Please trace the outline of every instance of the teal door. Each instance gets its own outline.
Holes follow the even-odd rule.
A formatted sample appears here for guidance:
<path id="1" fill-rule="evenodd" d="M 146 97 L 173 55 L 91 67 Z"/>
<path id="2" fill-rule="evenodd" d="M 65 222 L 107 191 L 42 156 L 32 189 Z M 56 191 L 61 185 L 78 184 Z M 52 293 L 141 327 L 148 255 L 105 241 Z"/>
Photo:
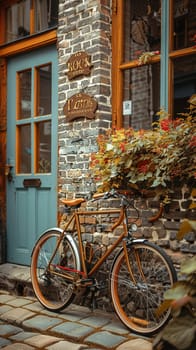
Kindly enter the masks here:
<path id="1" fill-rule="evenodd" d="M 12 58 L 8 62 L 8 80 L 7 113 L 8 118 L 7 129 L 7 247 L 7 261 L 12 263 L 29 265 L 30 261 L 31 253 L 34 243 L 42 231 L 52 226 L 56 226 L 57 214 L 57 51 L 55 47 L 47 47 L 40 50 L 35 51 Z"/>

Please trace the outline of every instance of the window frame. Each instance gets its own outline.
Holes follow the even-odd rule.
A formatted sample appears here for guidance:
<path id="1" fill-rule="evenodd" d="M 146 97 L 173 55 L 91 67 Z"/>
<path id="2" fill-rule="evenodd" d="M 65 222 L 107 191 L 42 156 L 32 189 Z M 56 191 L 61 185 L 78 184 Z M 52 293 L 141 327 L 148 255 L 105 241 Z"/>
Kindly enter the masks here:
<path id="1" fill-rule="evenodd" d="M 28 51 L 36 48 L 43 47 L 43 45 L 49 45 L 57 42 L 57 27 L 48 28 L 42 32 L 35 33 L 34 31 L 35 15 L 35 11 L 33 5 L 35 0 L 31 0 L 30 17 L 30 35 L 16 40 L 11 42 L 5 42 L 6 24 L 6 11 L 7 7 L 15 4 L 18 0 L 2 0 L 0 3 L 0 21 L 1 25 L 0 36 L 0 57 L 6 57 Z"/>

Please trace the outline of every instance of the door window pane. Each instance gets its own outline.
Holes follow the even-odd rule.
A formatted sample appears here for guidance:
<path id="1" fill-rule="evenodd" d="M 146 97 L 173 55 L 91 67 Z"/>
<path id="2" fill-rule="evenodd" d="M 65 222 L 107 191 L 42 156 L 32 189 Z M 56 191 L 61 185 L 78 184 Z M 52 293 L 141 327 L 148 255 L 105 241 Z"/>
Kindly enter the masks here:
<path id="1" fill-rule="evenodd" d="M 47 122 L 43 122 L 37 123 L 36 128 L 36 135 L 37 143 L 36 147 L 37 151 L 37 161 L 36 172 L 41 173 L 47 173 L 51 172 L 51 123 L 52 122 L 48 121 Z"/>
<path id="2" fill-rule="evenodd" d="M 36 116 L 52 114 L 51 113 L 51 86 L 52 82 L 51 73 L 51 64 L 50 64 L 37 68 L 37 105 Z"/>
<path id="3" fill-rule="evenodd" d="M 123 127 L 127 127 L 131 126 L 135 129 L 151 129 L 152 123 L 156 118 L 156 114 L 160 108 L 160 63 L 155 64 L 147 65 L 131 69 L 124 72 L 124 82 L 123 113 Z M 126 102 L 128 107 L 126 109 Z"/>
<path id="4" fill-rule="evenodd" d="M 191 56 L 187 56 L 179 58 L 174 60 L 174 115 L 176 116 L 177 113 L 187 112 L 186 108 L 188 107 L 188 105 L 187 100 L 194 94 L 196 94 L 196 62 L 195 55 L 189 55 Z"/>
<path id="5" fill-rule="evenodd" d="M 18 73 L 18 90 L 17 109 L 17 117 L 18 121 L 20 119 L 30 118 L 31 116 L 31 97 L 32 99 L 31 92 L 31 69 L 24 71 Z"/>
<path id="6" fill-rule="evenodd" d="M 27 125 L 18 126 L 18 138 L 17 157 L 17 172 L 20 173 L 31 173 L 31 155 L 32 157 L 31 150 L 31 127 L 29 124 Z"/>
<path id="7" fill-rule="evenodd" d="M 154 0 L 139 0 L 135 1 L 125 0 L 124 3 L 124 17 L 123 21 L 124 25 L 124 61 L 129 61 L 138 58 L 143 52 L 160 50 L 161 21 L 161 12 L 160 1 Z"/>
<path id="8" fill-rule="evenodd" d="M 26 36 L 30 34 L 30 0 L 21 0 L 7 8 L 6 15 L 6 42 L 8 42 L 13 41 Z"/>

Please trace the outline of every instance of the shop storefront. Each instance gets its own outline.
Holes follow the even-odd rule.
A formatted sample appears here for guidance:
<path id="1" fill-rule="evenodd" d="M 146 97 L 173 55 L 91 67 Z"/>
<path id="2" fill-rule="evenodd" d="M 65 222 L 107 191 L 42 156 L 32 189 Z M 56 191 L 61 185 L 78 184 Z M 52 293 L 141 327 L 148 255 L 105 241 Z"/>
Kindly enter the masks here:
<path id="1" fill-rule="evenodd" d="M 196 52 L 195 48 L 196 32 L 196 2 L 192 0 L 132 0 L 68 0 L 51 1 L 47 0 L 1 0 L 0 5 L 0 137 L 0 207 L 0 261 L 28 265 L 33 244 L 42 231 L 48 227 L 57 225 L 59 208 L 58 197 L 65 196 L 69 198 L 84 195 L 96 190 L 96 185 L 89 176 L 89 162 L 91 153 L 97 150 L 97 136 L 111 127 L 122 128 L 149 129 L 157 118 L 156 114 L 162 107 L 174 117 L 179 112 L 186 111 L 188 98 L 196 92 Z"/>

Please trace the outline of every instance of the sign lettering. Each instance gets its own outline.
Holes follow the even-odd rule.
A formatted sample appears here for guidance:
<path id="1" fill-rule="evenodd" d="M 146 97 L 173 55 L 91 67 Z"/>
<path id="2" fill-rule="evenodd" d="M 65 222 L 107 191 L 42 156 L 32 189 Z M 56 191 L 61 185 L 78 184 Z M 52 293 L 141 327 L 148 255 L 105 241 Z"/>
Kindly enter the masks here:
<path id="1" fill-rule="evenodd" d="M 91 70 L 92 65 L 91 64 L 91 57 L 86 53 L 82 51 L 80 52 L 78 52 L 72 55 L 67 62 L 68 72 L 67 71 L 68 79 L 71 80 L 76 77 L 82 75 L 89 75 Z"/>
<path id="2" fill-rule="evenodd" d="M 69 98 L 64 106 L 64 112 L 67 118 L 67 121 L 71 121 L 78 118 L 85 117 L 89 119 L 91 119 L 95 118 L 95 112 L 97 108 L 97 102 L 95 99 L 88 95 L 83 93 L 78 93 Z"/>

